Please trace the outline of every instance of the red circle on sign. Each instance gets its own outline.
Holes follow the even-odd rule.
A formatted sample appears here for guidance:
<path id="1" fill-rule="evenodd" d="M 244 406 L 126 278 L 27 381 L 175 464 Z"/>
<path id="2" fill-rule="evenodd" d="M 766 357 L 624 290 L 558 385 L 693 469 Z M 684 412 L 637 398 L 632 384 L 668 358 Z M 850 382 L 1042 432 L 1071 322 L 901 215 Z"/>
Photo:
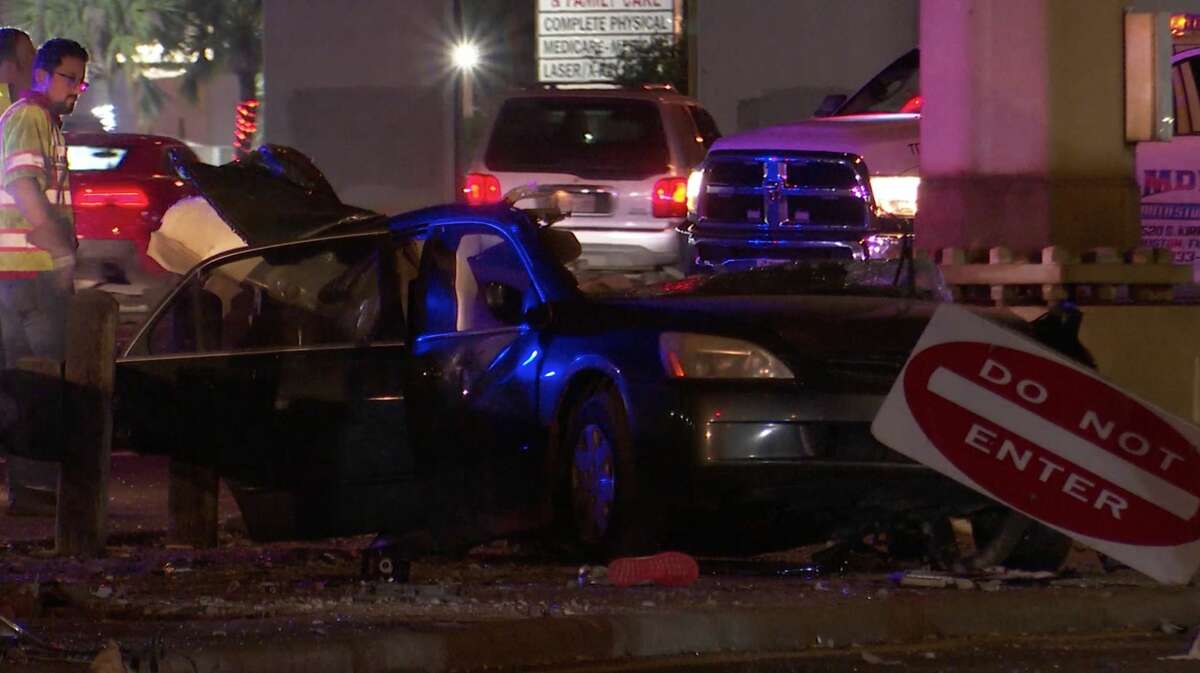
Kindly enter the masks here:
<path id="1" fill-rule="evenodd" d="M 1051 524 L 1085 536 L 1131 545 L 1175 546 L 1200 539 L 1200 454 L 1182 434 L 1157 414 L 1105 382 L 1063 364 L 1027 352 L 979 342 L 949 342 L 930 347 L 913 357 L 904 372 L 904 394 L 914 419 L 937 450 L 958 469 L 999 500 Z M 1087 443 L 1067 441 L 1071 435 Z"/>

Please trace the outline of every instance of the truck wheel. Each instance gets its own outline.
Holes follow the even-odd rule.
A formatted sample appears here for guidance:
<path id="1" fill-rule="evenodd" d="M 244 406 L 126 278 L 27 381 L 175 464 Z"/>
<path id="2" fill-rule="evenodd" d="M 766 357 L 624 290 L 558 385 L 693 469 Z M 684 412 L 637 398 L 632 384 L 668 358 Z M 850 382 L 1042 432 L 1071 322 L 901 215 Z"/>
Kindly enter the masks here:
<path id="1" fill-rule="evenodd" d="M 632 459 L 632 443 L 622 399 L 611 381 L 603 381 L 589 390 L 571 410 L 562 437 L 561 454 L 567 463 L 565 492 L 569 494 L 569 520 L 575 541 L 589 554 L 607 557 L 641 551 L 646 547 L 646 522 L 635 518 L 636 482 Z"/>
<path id="2" fill-rule="evenodd" d="M 1007 554 L 994 561 L 1008 568 L 1031 571 L 1058 571 L 1069 555 L 1072 545 L 1071 539 L 1035 521 L 1029 521 L 1023 514 L 1004 508 L 990 508 L 973 514 L 970 518 L 974 542 L 981 555 L 987 554 L 989 545 L 1005 543 L 996 539 L 1008 528 L 1016 538 Z"/>

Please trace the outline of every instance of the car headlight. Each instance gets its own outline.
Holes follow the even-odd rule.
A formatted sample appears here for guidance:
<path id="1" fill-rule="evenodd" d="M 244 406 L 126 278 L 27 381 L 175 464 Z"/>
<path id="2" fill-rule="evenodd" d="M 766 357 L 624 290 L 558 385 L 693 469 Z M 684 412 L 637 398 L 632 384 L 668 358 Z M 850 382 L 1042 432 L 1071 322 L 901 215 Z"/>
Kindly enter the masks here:
<path id="1" fill-rule="evenodd" d="M 688 212 L 693 214 L 697 212 L 698 199 L 702 184 L 704 174 L 702 169 L 694 169 L 689 175 L 686 190 L 686 203 Z"/>
<path id="2" fill-rule="evenodd" d="M 917 195 L 920 182 L 920 178 L 915 176 L 887 176 L 885 177 L 871 177 L 870 182 L 875 201 L 879 208 L 890 215 L 901 217 L 914 217 L 917 212 Z"/>
<path id="3" fill-rule="evenodd" d="M 676 378 L 725 379 L 793 379 L 794 375 L 787 366 L 771 353 L 758 345 L 738 339 L 700 334 L 667 332 L 661 335 L 659 340 L 661 361 L 668 376 Z"/>

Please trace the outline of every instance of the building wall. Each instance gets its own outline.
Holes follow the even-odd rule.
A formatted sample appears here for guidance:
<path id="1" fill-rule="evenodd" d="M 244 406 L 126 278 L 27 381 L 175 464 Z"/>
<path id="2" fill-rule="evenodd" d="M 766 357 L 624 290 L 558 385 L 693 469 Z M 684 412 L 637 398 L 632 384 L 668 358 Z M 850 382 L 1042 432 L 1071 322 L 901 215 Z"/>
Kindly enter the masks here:
<path id="1" fill-rule="evenodd" d="M 196 103 L 190 102 L 179 93 L 180 78 L 163 79 L 157 82 L 165 95 L 164 103 L 148 132 L 173 137 L 202 146 L 201 159 L 215 163 L 222 163 L 231 159 L 235 112 L 238 101 L 238 86 L 236 78 L 229 74 L 218 74 L 200 85 Z"/>
<path id="2" fill-rule="evenodd" d="M 694 2 L 695 69 L 698 99 L 711 111 L 725 133 L 810 117 L 826 94 L 851 93 L 884 66 L 917 44 L 918 0 L 861 0 L 854 2 L 830 2 L 826 0 L 754 0 L 750 12 L 747 3 L 723 0 Z"/>
<path id="3" fill-rule="evenodd" d="M 454 160 L 455 81 L 444 56 L 454 31 L 453 2 L 428 0 L 264 0 L 265 141 L 293 146 L 309 155 L 326 174 L 345 202 L 385 212 L 394 212 L 451 200 L 455 183 Z"/>

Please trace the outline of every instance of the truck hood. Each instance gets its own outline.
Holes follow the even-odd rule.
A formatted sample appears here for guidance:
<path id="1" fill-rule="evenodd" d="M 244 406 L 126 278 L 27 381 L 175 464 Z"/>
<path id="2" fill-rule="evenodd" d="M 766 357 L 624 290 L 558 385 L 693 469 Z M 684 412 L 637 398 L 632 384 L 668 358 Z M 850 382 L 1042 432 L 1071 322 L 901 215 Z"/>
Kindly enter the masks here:
<path id="1" fill-rule="evenodd" d="M 868 114 L 816 119 L 762 128 L 724 137 L 715 142 L 710 150 L 759 151 L 814 151 L 847 153 L 862 157 L 872 175 L 916 175 L 919 167 L 919 114 Z"/>

